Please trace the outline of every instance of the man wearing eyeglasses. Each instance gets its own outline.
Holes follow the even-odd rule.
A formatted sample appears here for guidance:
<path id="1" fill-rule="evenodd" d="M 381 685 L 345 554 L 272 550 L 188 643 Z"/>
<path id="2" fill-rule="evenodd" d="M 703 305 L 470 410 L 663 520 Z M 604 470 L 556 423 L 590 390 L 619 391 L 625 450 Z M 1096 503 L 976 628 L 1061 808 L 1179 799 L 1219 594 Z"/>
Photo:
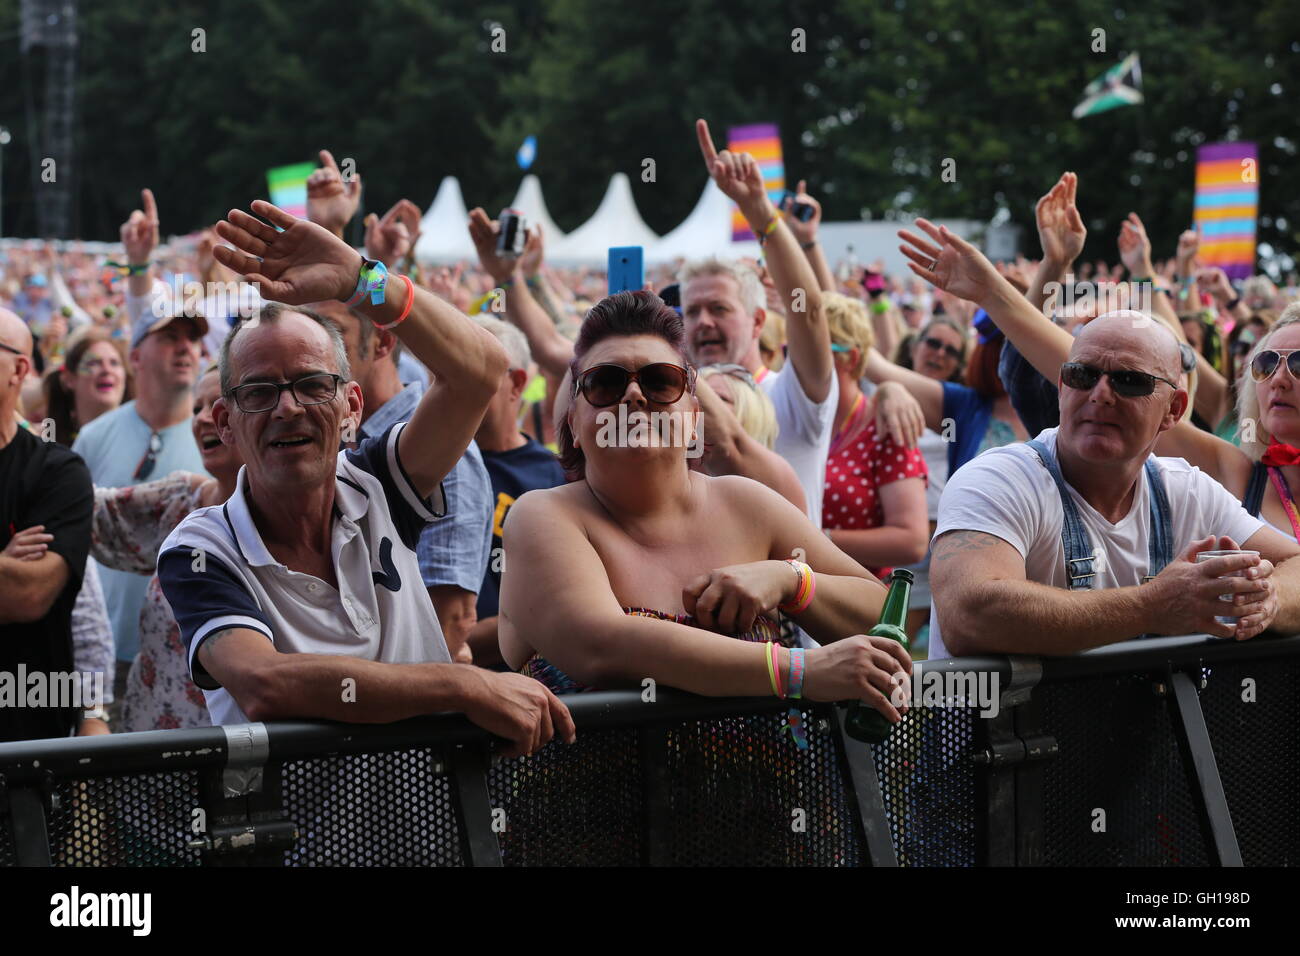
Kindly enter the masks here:
<path id="1" fill-rule="evenodd" d="M 1270 627 L 1300 628 L 1300 559 L 1300 548 L 1249 515 L 1227 489 L 1182 459 L 1152 456 L 1159 435 L 1178 424 L 1189 397 L 1177 383 L 1183 365 L 1177 340 L 1165 326 L 1138 312 L 1120 311 L 1095 319 L 1080 331 L 1059 376 L 1060 427 L 1045 430 L 1029 443 L 990 450 L 951 477 L 941 502 L 931 566 L 934 596 L 931 655 L 994 653 L 1062 654 L 1148 634 L 1202 633 L 1244 641 Z M 1256 552 L 1196 560 L 1201 551 L 1238 549 Z"/>
<path id="2" fill-rule="evenodd" d="M 19 673 L 53 675 L 75 672 L 72 638 L 72 609 L 81 586 L 89 547 L 93 491 L 87 469 L 80 459 L 59 443 L 43 441 L 17 423 L 16 410 L 21 387 L 32 365 L 32 334 L 15 313 L 0 307 L 0 673 L 21 681 Z M 0 706 L 0 742 L 69 735 L 81 715 L 71 708 Z M 45 535 L 42 547 L 18 548 L 23 531 Z"/>
<path id="3" fill-rule="evenodd" d="M 201 346 L 209 325 L 201 315 L 188 316 L 167 310 L 159 317 L 149 308 L 142 309 L 133 324 L 129 356 L 134 375 L 136 397 L 83 426 L 72 447 L 86 462 L 96 486 L 123 487 L 160 479 L 177 470 L 205 474 L 203 459 L 191 430 L 192 391 L 202 367 Z M 114 633 L 118 667 L 115 700 L 123 700 L 126 674 L 139 649 L 138 622 L 149 579 L 145 576 L 99 566 L 99 571 Z"/>
<path id="4" fill-rule="evenodd" d="M 214 725 L 308 716 L 354 722 L 384 722 L 451 709 L 510 741 L 510 754 L 532 753 L 555 735 L 572 740 L 574 730 L 567 708 L 535 679 L 453 663 L 421 577 L 415 549 L 423 526 L 446 512 L 441 482 L 464 452 L 506 367 L 505 354 L 492 336 L 439 298 L 362 256 L 322 227 L 258 200 L 252 210 L 274 225 L 234 209 L 216 231 L 236 248 L 216 248 L 219 261 L 259 283 L 270 304 L 227 336 L 220 361 L 222 396 L 212 410 L 222 441 L 236 445 L 244 460 L 234 495 L 223 505 L 193 512 L 164 543 L 158 563 L 159 579 L 188 648 L 194 682 L 203 689 Z M 344 342 L 336 327 L 301 304 L 330 300 L 346 302 L 382 330 L 391 330 L 432 373 L 432 383 L 406 422 L 396 422 L 352 451 L 339 452 L 340 441 L 360 425 L 363 393 L 351 376 Z"/>

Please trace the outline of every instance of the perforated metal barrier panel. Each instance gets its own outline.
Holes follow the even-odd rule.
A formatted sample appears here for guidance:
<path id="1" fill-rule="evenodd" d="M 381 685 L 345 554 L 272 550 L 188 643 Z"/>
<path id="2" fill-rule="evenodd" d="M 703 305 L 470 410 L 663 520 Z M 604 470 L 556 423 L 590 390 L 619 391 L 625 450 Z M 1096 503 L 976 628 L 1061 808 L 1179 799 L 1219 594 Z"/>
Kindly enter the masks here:
<path id="1" fill-rule="evenodd" d="M 912 708 L 894 728 L 888 740 L 872 748 L 893 843 L 900 866 L 973 866 L 977 863 L 976 794 L 976 767 L 971 759 L 976 711 L 965 707 Z"/>
<path id="2" fill-rule="evenodd" d="M 1145 665 L 1144 673 L 1064 678 L 1059 672 L 1032 689 L 1032 708 L 1016 710 L 1015 727 L 1003 719 L 994 755 L 990 726 L 970 707 L 915 707 L 864 762 L 864 748 L 845 749 L 829 707 L 802 709 L 810 749 L 796 747 L 783 712 L 722 716 L 727 710 L 683 696 L 665 716 L 646 723 L 636 694 L 610 695 L 603 701 L 572 699 L 580 731 L 575 746 L 554 743 L 532 757 L 487 763 L 482 732 L 455 729 L 463 718 L 436 718 L 400 732 L 372 727 L 338 755 L 338 727 L 267 724 L 273 745 L 257 812 L 297 830 L 296 839 L 262 844 L 263 861 L 291 866 L 456 866 L 500 862 L 508 866 L 629 866 L 645 865 L 870 866 L 869 847 L 889 849 L 901 866 L 968 866 L 1018 860 L 1061 866 L 1198 866 L 1214 859 L 1203 815 L 1205 786 L 1190 775 L 1184 758 L 1186 715 L 1198 702 L 1184 681 L 1179 703 Z M 239 860 L 195 841 L 206 814 L 239 812 L 240 799 L 223 793 L 221 765 L 177 762 L 178 747 L 127 743 L 120 744 L 136 772 L 122 773 L 100 738 L 21 752 L 0 744 L 0 867 L 49 858 L 54 866 L 187 866 Z M 1202 663 L 1198 651 L 1185 656 L 1208 735 L 1231 817 L 1228 827 L 1246 865 L 1291 865 L 1300 859 L 1300 657 Z M 101 754 L 87 770 L 82 752 Z"/>
<path id="3" fill-rule="evenodd" d="M 1206 866 L 1205 842 L 1164 697 L 1157 695 L 1152 677 L 1124 675 L 1046 685 L 1036 690 L 1042 707 L 1042 728 L 1059 740 L 1059 756 L 1044 764 L 1044 829 L 1046 833 L 1045 860 L 1050 865 L 1095 866 Z"/>
<path id="4" fill-rule="evenodd" d="M 1291 866 L 1300 864 L 1300 694 L 1300 661 L 1263 660 L 1210 667 L 1201 702 L 1215 755 L 1245 865 Z"/>

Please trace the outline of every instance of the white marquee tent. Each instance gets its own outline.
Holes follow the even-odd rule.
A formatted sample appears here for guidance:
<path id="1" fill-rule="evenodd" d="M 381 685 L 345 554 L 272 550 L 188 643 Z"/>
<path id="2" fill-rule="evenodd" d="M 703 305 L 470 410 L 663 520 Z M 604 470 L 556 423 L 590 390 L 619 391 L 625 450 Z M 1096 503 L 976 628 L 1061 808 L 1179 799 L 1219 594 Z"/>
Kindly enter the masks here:
<path id="1" fill-rule="evenodd" d="M 423 263 L 438 263 L 464 261 L 477 262 L 476 253 L 467 228 L 468 215 L 458 181 L 455 177 L 447 176 L 442 180 L 435 199 L 421 221 L 421 235 L 415 250 L 417 260 Z"/>
<path id="2" fill-rule="evenodd" d="M 537 223 L 543 227 L 544 240 L 548 250 L 565 238 L 565 234 L 561 231 L 549 214 L 542 193 L 540 182 L 535 175 L 529 174 L 523 178 L 510 207 L 522 213 L 526 224 L 530 228 Z"/>
<path id="3" fill-rule="evenodd" d="M 636 208 L 628 178 L 623 172 L 615 173 L 598 208 L 587 222 L 552 246 L 548 244 L 547 260 L 556 265 L 573 266 L 601 266 L 607 264 L 609 248 L 615 246 L 641 246 L 647 248 L 656 243 L 658 237 L 642 220 Z"/>

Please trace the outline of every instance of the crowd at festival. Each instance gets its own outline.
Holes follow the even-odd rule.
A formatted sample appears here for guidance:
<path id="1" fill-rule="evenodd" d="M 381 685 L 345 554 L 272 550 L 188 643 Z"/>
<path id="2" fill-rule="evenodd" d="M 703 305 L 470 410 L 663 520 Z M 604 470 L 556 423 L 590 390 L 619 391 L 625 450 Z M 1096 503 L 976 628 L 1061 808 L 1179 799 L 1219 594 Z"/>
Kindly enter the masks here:
<path id="1" fill-rule="evenodd" d="M 993 653 L 1065 654 L 1145 635 L 1198 633 L 1236 641 L 1300 627 L 1300 300 L 1261 275 L 1237 284 L 1199 261 L 1197 232 L 1155 251 L 1136 210 L 1119 228 L 1113 262 L 1082 263 L 1087 186 L 1066 171 L 1036 205 L 1040 258 L 994 264 L 971 243 L 923 218 L 899 234 L 909 273 L 829 262 L 818 239 L 820 204 L 801 188 L 792 199 L 814 209 L 806 221 L 771 202 L 753 157 L 717 150 L 703 120 L 695 130 L 705 168 L 761 241 L 760 260 L 689 260 L 648 274 L 645 288 L 608 295 L 603 272 L 549 267 L 544 234 L 533 228 L 518 254 L 501 248 L 499 223 L 477 208 L 466 223 L 478 261 L 433 267 L 414 261 L 421 212 L 409 199 L 365 220 L 362 250 L 343 240 L 360 198 L 326 150 L 309 182 L 306 220 L 258 200 L 197 235 L 161 243 L 166 213 L 145 188 L 109 260 L 74 244 L 7 243 L 0 259 L 0 672 L 104 674 L 103 706 L 0 707 L 0 741 L 307 718 L 380 723 L 438 711 L 459 711 L 521 755 L 576 736 L 564 695 L 654 682 L 699 694 L 865 701 L 894 723 L 904 714 L 913 659 Z M 891 569 L 913 570 L 907 648 L 868 632 L 879 618 Z M 675 440 L 609 439 L 616 411 L 624 424 L 663 414 L 682 427 Z"/>

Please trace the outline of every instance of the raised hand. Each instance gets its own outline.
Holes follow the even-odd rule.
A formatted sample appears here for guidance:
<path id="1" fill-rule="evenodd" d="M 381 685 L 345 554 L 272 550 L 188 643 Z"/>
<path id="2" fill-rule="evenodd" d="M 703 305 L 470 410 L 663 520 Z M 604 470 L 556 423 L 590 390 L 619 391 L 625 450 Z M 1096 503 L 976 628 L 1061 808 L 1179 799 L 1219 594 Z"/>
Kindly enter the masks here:
<path id="1" fill-rule="evenodd" d="M 1179 276 L 1186 277 L 1190 275 L 1192 270 L 1192 265 L 1199 248 L 1200 235 L 1198 230 L 1186 230 L 1179 235 L 1176 253 L 1176 259 Z"/>
<path id="2" fill-rule="evenodd" d="M 457 304 L 457 292 L 460 287 L 460 280 L 464 267 L 463 263 L 457 263 L 454 271 L 444 267 L 433 271 L 426 281 L 431 290 L 445 300 L 455 305 Z"/>
<path id="3" fill-rule="evenodd" d="M 1040 198 L 1035 208 L 1037 226 L 1044 259 L 1062 268 L 1068 268 L 1083 251 L 1087 233 L 1075 203 L 1077 191 L 1077 175 L 1067 171 L 1047 194 Z"/>
<path id="4" fill-rule="evenodd" d="M 414 248 L 419 237 L 421 216 L 419 208 L 409 199 L 401 199 L 390 208 L 381 219 L 373 213 L 365 218 L 365 247 L 369 256 L 385 263 L 390 269 L 396 268 Z"/>
<path id="5" fill-rule="evenodd" d="M 983 303 L 1000 282 L 1005 283 L 992 264 L 978 249 L 943 226 L 937 226 L 927 220 L 919 218 L 914 223 L 935 242 L 929 242 L 906 230 L 900 230 L 897 234 L 906 243 L 899 250 L 910 260 L 909 267 L 913 273 L 940 289 L 960 298 L 977 303 Z"/>
<path id="6" fill-rule="evenodd" d="M 715 149 L 707 122 L 697 118 L 696 125 L 697 136 L 706 169 L 721 191 L 736 203 L 752 228 L 756 223 L 760 229 L 770 220 L 774 211 L 766 193 L 761 172 L 757 163 L 749 153 L 737 154 L 725 149 L 720 153 Z"/>
<path id="7" fill-rule="evenodd" d="M 496 248 L 499 231 L 499 222 L 490 219 L 481 207 L 477 207 L 469 213 L 469 231 L 483 269 L 489 274 L 495 283 L 499 285 L 513 275 L 520 259 L 497 256 Z"/>
<path id="8" fill-rule="evenodd" d="M 543 262 L 544 254 L 544 241 L 542 227 L 540 222 L 529 229 L 526 238 L 524 249 L 519 258 L 519 267 L 526 278 L 531 278 L 537 275 Z"/>
<path id="9" fill-rule="evenodd" d="M 1224 304 L 1231 301 L 1235 295 L 1232 285 L 1223 269 L 1214 267 L 1201 269 L 1196 272 L 1196 280 L 1199 287 L 1210 292 L 1217 302 Z"/>
<path id="10" fill-rule="evenodd" d="M 125 248 L 128 264 L 139 265 L 148 263 L 153 250 L 159 245 L 160 233 L 158 214 L 153 194 L 150 189 L 146 188 L 141 191 L 143 209 L 133 210 L 128 219 L 120 228 L 120 238 Z"/>
<path id="11" fill-rule="evenodd" d="M 345 184 L 332 154 L 327 150 L 322 149 L 319 154 L 322 166 L 310 174 L 307 181 L 307 220 L 322 226 L 340 238 L 345 227 L 355 214 L 361 196 L 361 178 L 359 174 L 352 176 L 351 181 Z"/>
<path id="12" fill-rule="evenodd" d="M 787 215 L 787 224 L 798 241 L 802 244 L 807 244 L 815 240 L 818 229 L 822 216 L 822 209 L 818 200 L 806 192 L 806 180 L 800 180 L 793 201 L 810 205 L 814 208 L 814 215 L 806 222 L 802 222 L 796 217 L 792 215 Z"/>
<path id="13" fill-rule="evenodd" d="M 1151 244 L 1142 221 L 1135 212 L 1131 212 L 1122 224 L 1117 243 L 1121 259 L 1131 276 L 1142 278 L 1150 278 L 1154 270 L 1151 263 Z"/>
<path id="14" fill-rule="evenodd" d="M 269 225 L 240 210 L 232 209 L 227 218 L 215 224 L 217 233 L 236 248 L 218 246 L 212 251 L 217 260 L 260 286 L 260 294 L 265 299 L 292 305 L 329 300 L 347 301 L 354 294 L 362 261 L 361 256 L 344 241 L 317 224 L 299 219 L 265 200 L 254 200 L 251 210 L 274 225 Z M 280 226 L 285 231 L 277 232 L 273 226 Z"/>

